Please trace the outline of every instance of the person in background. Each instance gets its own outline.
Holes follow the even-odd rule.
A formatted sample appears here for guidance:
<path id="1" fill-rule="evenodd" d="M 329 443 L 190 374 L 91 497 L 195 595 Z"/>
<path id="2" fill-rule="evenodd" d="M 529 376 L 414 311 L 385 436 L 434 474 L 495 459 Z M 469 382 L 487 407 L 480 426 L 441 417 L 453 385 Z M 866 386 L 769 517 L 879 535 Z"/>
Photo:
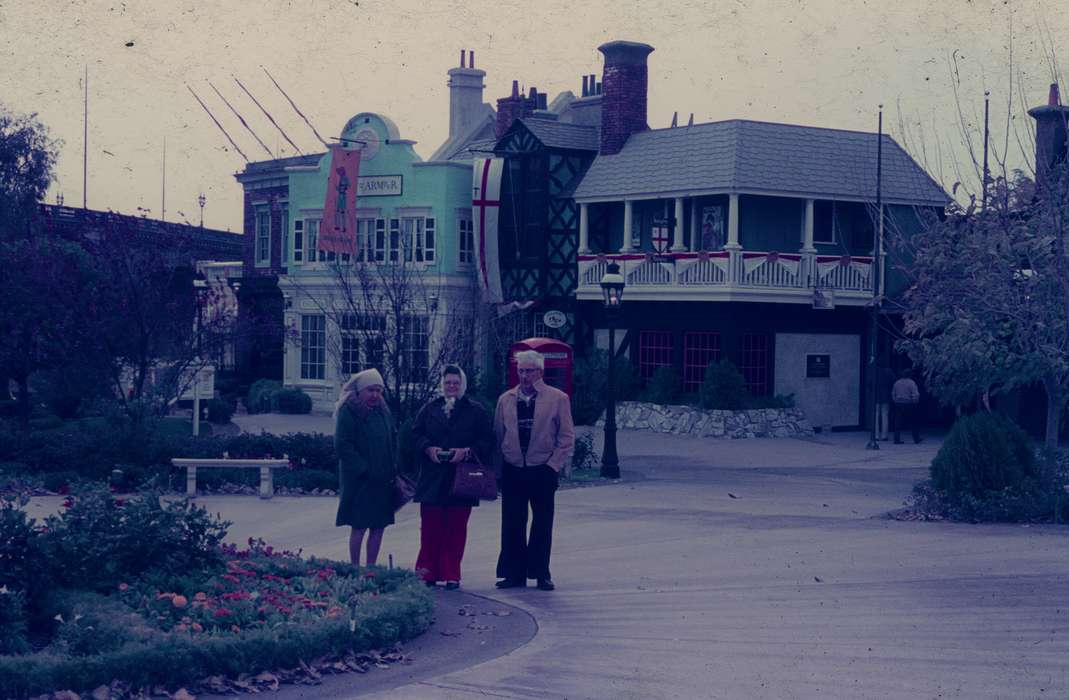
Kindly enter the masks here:
<path id="1" fill-rule="evenodd" d="M 349 549 L 351 562 L 358 566 L 364 536 L 367 531 L 366 566 L 376 565 L 385 527 L 394 523 L 393 488 L 397 474 L 395 429 L 392 416 L 383 398 L 384 381 L 377 369 L 368 369 L 352 376 L 344 386 L 335 408 L 335 447 L 339 461 L 340 497 L 335 526 L 351 526 Z"/>
<path id="2" fill-rule="evenodd" d="M 904 370 L 892 387 L 891 396 L 894 406 L 894 431 L 895 435 L 894 444 L 902 444 L 901 431 L 908 424 L 915 444 L 921 442 L 917 421 L 917 409 L 920 399 L 919 390 L 910 370 Z"/>
<path id="3" fill-rule="evenodd" d="M 894 373 L 888 366 L 881 364 L 877 370 L 876 381 L 876 405 L 877 411 L 876 438 L 880 441 L 885 441 L 889 439 L 890 431 L 890 415 L 892 387 L 896 379 Z"/>
<path id="4" fill-rule="evenodd" d="M 449 365 L 444 368 L 441 383 L 442 396 L 431 400 L 418 413 L 412 429 L 413 451 L 420 454 L 420 470 L 413 501 L 420 503 L 420 549 L 415 568 L 429 587 L 435 586 L 437 581 L 444 581 L 446 589 L 453 590 L 459 587 L 461 579 L 461 561 L 465 550 L 468 522 L 473 507 L 478 505 L 477 499 L 452 496 L 452 487 L 458 463 L 477 461 L 490 465 L 493 436 L 489 414 L 481 405 L 465 396 L 467 385 L 466 375 L 459 366 Z"/>
<path id="5" fill-rule="evenodd" d="M 504 392 L 497 402 L 494 423 L 502 502 L 502 523 L 501 550 L 497 565 L 498 588 L 526 587 L 528 579 L 536 579 L 538 589 L 550 591 L 555 589 L 549 570 L 555 495 L 559 482 L 559 473 L 569 458 L 574 445 L 574 428 L 568 394 L 543 383 L 544 357 L 535 350 L 515 353 L 519 384 Z M 528 538 L 527 521 L 529 506 L 532 515 L 530 533 Z"/>

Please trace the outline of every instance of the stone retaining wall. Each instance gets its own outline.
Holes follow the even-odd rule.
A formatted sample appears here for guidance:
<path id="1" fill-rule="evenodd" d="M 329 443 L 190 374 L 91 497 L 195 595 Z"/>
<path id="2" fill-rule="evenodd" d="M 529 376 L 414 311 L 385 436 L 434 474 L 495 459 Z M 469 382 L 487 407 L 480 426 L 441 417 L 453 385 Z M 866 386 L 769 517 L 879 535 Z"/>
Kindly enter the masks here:
<path id="1" fill-rule="evenodd" d="M 722 410 L 706 410 L 684 405 L 664 405 L 635 402 L 619 402 L 617 406 L 617 426 L 621 429 L 640 430 L 676 434 L 689 434 L 704 437 L 727 438 L 786 437 L 813 434 L 813 430 L 802 410 L 797 408 L 779 409 L 758 409 L 734 411 Z M 597 423 L 600 428 L 604 426 L 604 413 Z"/>

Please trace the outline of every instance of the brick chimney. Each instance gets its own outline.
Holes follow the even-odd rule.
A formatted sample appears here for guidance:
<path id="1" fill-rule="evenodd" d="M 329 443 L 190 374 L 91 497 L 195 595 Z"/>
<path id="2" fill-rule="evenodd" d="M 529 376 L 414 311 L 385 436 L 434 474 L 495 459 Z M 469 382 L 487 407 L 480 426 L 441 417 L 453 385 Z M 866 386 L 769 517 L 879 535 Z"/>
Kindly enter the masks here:
<path id="1" fill-rule="evenodd" d="M 449 79 L 448 83 L 450 95 L 449 137 L 451 138 L 464 133 L 473 126 L 482 111 L 485 71 L 475 68 L 474 52 L 461 50 L 460 59 L 460 67 L 453 68 L 448 71 Z"/>
<path id="2" fill-rule="evenodd" d="M 1065 163 L 1067 159 L 1067 119 L 1069 119 L 1069 107 L 1063 106 L 1060 99 L 1058 84 L 1053 82 L 1050 86 L 1048 104 L 1030 109 L 1028 113 L 1036 120 L 1036 173 L 1037 185 L 1042 186 L 1049 176 L 1050 171 L 1056 167 Z"/>
<path id="3" fill-rule="evenodd" d="M 598 47 L 604 56 L 604 67 L 602 81 L 601 140 L 600 154 L 613 155 L 620 151 L 631 134 L 648 129 L 647 118 L 647 96 L 648 80 L 647 57 L 655 48 L 645 43 L 623 41 L 612 41 Z"/>
<path id="4" fill-rule="evenodd" d="M 529 97 L 520 93 L 518 81 L 514 80 L 512 84 L 511 96 L 497 100 L 497 120 L 495 132 L 497 138 L 501 138 L 508 130 L 515 120 L 532 116 L 536 110 L 540 109 L 539 104 L 544 110 L 546 97 L 544 93 L 539 94 L 534 87 L 530 88 Z"/>

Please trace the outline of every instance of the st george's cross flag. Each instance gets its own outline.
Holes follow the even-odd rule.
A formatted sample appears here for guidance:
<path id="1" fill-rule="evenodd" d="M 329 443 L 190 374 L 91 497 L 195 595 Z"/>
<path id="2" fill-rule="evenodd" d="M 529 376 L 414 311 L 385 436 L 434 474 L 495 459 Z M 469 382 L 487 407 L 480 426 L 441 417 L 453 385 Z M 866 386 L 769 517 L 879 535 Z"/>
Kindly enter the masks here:
<path id="1" fill-rule="evenodd" d="M 330 145 L 327 166 L 329 170 L 325 199 L 317 244 L 317 250 L 355 256 L 357 251 L 356 196 L 361 150 L 350 150 L 338 145 Z"/>
<path id="2" fill-rule="evenodd" d="M 503 302 L 498 250 L 498 229 L 500 202 L 501 180 L 503 169 L 503 158 L 475 158 L 473 162 L 473 187 L 472 191 L 473 233 L 478 269 L 479 282 L 484 301 L 488 303 L 499 303 Z"/>

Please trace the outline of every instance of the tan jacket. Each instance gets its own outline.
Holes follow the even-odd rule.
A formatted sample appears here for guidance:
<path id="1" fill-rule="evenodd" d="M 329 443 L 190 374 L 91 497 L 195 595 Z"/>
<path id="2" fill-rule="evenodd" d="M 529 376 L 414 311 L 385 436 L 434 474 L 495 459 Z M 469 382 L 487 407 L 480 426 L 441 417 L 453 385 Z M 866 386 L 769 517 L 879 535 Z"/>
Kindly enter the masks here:
<path id="1" fill-rule="evenodd" d="M 510 464 L 517 466 L 547 464 L 559 472 L 570 457 L 574 444 L 574 427 L 570 406 L 570 400 L 567 394 L 539 380 L 535 385 L 537 393 L 532 431 L 525 460 L 520 445 L 517 418 L 517 398 L 518 386 L 505 391 L 498 399 L 494 417 L 494 428 L 499 456 Z"/>

